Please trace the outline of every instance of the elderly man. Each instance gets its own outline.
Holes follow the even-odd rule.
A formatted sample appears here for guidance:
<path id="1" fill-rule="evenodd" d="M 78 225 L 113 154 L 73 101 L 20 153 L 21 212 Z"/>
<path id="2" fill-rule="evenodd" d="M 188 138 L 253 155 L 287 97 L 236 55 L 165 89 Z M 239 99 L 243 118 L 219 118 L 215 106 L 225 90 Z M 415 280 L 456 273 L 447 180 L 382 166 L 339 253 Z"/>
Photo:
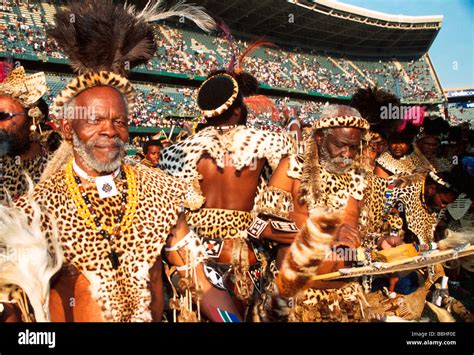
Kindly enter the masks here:
<path id="1" fill-rule="evenodd" d="M 49 307 L 52 321 L 160 321 L 163 313 L 162 251 L 165 246 L 165 255 L 170 263 L 177 266 L 184 281 L 182 287 L 188 296 L 187 304 L 175 302 L 174 308 L 181 308 L 181 320 L 194 320 L 189 298 L 200 299 L 201 310 L 210 320 L 217 320 L 215 308 L 238 314 L 227 293 L 212 287 L 205 277 L 200 262 L 206 255 L 194 233 L 190 231 L 181 212 L 186 203 L 185 197 L 187 188 L 182 182 L 140 164 L 133 166 L 124 163 L 124 145 L 128 138 L 127 120 L 134 96 L 134 89 L 124 76 L 125 63 L 131 67 L 152 57 L 155 48 L 152 29 L 145 21 L 150 14 L 142 13 L 138 17 L 134 7 L 124 7 L 107 0 L 75 3 L 57 13 L 55 19 L 56 26 L 50 33 L 74 63 L 81 63 L 81 73 L 55 99 L 55 113 L 62 112 L 62 129 L 66 140 L 72 144 L 74 157 L 67 165 L 35 187 L 32 198 L 42 211 L 41 229 L 46 235 L 52 248 L 56 230 L 64 257 L 63 266 L 52 280 Z M 105 57 L 97 56 L 93 49 L 106 35 L 115 37 L 114 48 L 138 48 L 131 53 L 121 52 L 122 60 L 109 62 L 110 53 L 101 52 Z M 25 196 L 16 205 L 31 214 L 30 199 Z M 125 37 L 143 45 L 137 47 L 128 42 L 124 45 Z M 94 53 L 94 59 L 84 57 L 85 53 Z M 77 20 L 73 25 L 69 20 L 72 14 Z M 124 33 L 124 23 L 128 24 Z"/>
<path id="2" fill-rule="evenodd" d="M 254 93 L 247 91 L 250 87 L 256 90 L 258 84 L 255 78 L 245 72 L 233 73 L 221 71 L 211 74 L 200 88 L 197 101 L 203 115 L 207 122 L 198 126 L 198 133 L 162 151 L 161 167 L 165 171 L 174 176 L 183 178 L 199 190 L 203 200 L 198 211 L 188 211 L 187 216 L 188 224 L 193 227 L 206 244 L 211 258 L 206 267 L 208 276 L 217 288 L 227 289 L 233 292 L 240 305 L 241 313 L 244 314 L 252 302 L 261 282 L 260 273 L 264 256 L 248 241 L 247 230 L 252 220 L 251 211 L 266 168 L 275 169 L 281 158 L 290 153 L 293 147 L 289 136 L 277 133 L 246 128 L 247 110 L 243 98 Z"/>
<path id="3" fill-rule="evenodd" d="M 0 167 L 1 173 L 0 204 L 7 203 L 6 191 L 14 201 L 28 188 L 23 173 L 27 173 L 36 184 L 38 182 L 48 160 L 49 155 L 46 149 L 42 147 L 36 138 L 36 131 L 41 121 L 48 113 L 47 104 L 40 98 L 47 91 L 45 75 L 41 73 L 27 76 L 23 67 L 19 67 L 14 69 L 0 85 Z"/>
<path id="4" fill-rule="evenodd" d="M 259 215 L 248 231 L 256 238 L 271 241 L 277 249 L 277 257 L 270 270 L 274 275 L 279 267 L 289 246 L 297 235 L 297 231 L 303 227 L 311 210 L 320 207 L 344 211 L 343 223 L 336 233 L 333 248 L 341 247 L 355 249 L 361 244 L 358 229 L 361 206 L 365 184 L 364 179 L 355 169 L 355 163 L 360 147 L 361 136 L 369 127 L 369 123 L 361 117 L 358 111 L 350 107 L 334 105 L 326 107 L 318 121 L 314 124 L 312 136 L 308 139 L 305 156 L 293 155 L 283 159 L 273 175 L 256 208 Z M 316 302 L 315 294 L 325 288 L 337 298 L 335 288 L 346 287 L 347 292 L 359 292 L 353 285 L 346 286 L 340 282 L 314 282 L 295 308 L 291 319 L 299 321 L 320 321 L 324 319 L 333 319 L 326 304 Z M 318 273 L 327 273 L 343 267 L 344 261 L 335 253 L 331 253 L 319 264 Z M 275 285 L 269 285 L 260 304 L 256 310 L 256 317 L 265 319 L 271 303 L 270 299 Z M 343 310 L 338 317 L 347 318 L 347 313 Z M 282 223 L 288 227 L 285 232 L 280 227 Z"/>

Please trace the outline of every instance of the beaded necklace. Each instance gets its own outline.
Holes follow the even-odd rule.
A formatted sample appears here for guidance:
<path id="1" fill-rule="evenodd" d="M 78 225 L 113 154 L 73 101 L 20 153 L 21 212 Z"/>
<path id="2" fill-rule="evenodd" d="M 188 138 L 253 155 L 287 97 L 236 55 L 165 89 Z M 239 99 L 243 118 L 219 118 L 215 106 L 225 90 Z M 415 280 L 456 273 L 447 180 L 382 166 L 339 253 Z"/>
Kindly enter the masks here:
<path id="1" fill-rule="evenodd" d="M 422 184 L 421 199 L 421 203 L 424 209 L 428 210 L 427 205 L 425 199 L 425 182 L 424 180 Z"/>
<path id="2" fill-rule="evenodd" d="M 82 184 L 80 177 L 73 171 L 73 162 L 71 161 L 66 168 L 65 173 L 66 182 L 74 204 L 77 210 L 79 217 L 83 219 L 86 225 L 108 241 L 111 250 L 108 256 L 114 269 L 117 269 L 119 265 L 119 255 L 116 250 L 115 242 L 119 237 L 120 233 L 124 233 L 130 226 L 136 211 L 138 200 L 135 174 L 129 165 L 124 164 L 120 174 L 122 180 L 124 180 L 120 211 L 114 219 L 114 224 L 110 226 L 101 223 Z"/>

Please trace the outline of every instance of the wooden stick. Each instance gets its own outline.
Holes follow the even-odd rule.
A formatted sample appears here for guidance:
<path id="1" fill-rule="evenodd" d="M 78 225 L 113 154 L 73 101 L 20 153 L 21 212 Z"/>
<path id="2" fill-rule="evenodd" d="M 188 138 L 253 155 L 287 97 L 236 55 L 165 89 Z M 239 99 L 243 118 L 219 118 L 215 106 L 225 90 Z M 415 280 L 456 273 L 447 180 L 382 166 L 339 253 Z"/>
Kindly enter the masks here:
<path id="1" fill-rule="evenodd" d="M 171 140 L 173 139 L 171 139 L 175 128 L 175 124 L 174 126 L 173 124 L 170 130 L 169 138 L 167 139 Z"/>
<path id="2" fill-rule="evenodd" d="M 453 249 L 434 252 L 425 257 L 421 255 L 414 257 L 396 261 L 389 263 L 380 263 L 382 266 L 378 268 L 372 265 L 347 269 L 343 269 L 344 271 L 339 271 L 320 275 L 316 275 L 310 278 L 314 281 L 319 280 L 331 280 L 349 278 L 367 275 L 377 275 L 390 273 L 400 271 L 415 270 L 424 267 L 467 256 L 474 255 L 474 246 L 470 246 L 456 253 Z"/>

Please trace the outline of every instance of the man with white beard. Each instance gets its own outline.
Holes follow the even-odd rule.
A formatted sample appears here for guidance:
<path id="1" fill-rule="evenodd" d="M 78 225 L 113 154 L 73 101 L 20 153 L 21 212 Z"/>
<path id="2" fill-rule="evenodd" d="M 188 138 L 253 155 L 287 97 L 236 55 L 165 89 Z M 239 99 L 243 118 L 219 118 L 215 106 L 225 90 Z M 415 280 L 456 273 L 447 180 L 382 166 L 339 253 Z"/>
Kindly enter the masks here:
<path id="1" fill-rule="evenodd" d="M 310 211 L 316 208 L 325 208 L 344 213 L 343 223 L 335 234 L 335 240 L 331 247 L 334 251 L 319 263 L 318 273 L 323 274 L 336 271 L 345 265 L 345 261 L 336 251 L 339 246 L 353 251 L 360 246 L 359 225 L 362 221 L 361 210 L 365 184 L 363 176 L 356 170 L 356 161 L 360 148 L 361 137 L 369 127 L 369 123 L 353 108 L 340 105 L 330 105 L 325 108 L 320 117 L 313 126 L 312 134 L 306 142 L 305 155 L 292 155 L 282 159 L 254 211 L 259 215 L 248 230 L 254 237 L 272 242 L 276 257 L 269 268 L 269 278 L 274 278 L 289 247 L 307 220 Z M 357 303 L 349 305 L 355 309 L 349 316 L 344 310 L 337 310 L 337 320 L 326 304 L 315 302 L 311 295 L 322 289 L 332 294 L 331 300 L 338 299 L 341 294 L 354 294 L 354 301 L 359 287 L 339 281 L 314 281 L 299 299 L 290 320 L 300 321 L 351 320 L 359 316 L 356 311 Z M 259 304 L 256 309 L 255 317 L 260 320 L 265 320 L 271 307 L 271 296 L 275 288 L 274 283 L 270 283 Z M 281 222 L 295 226 L 283 232 L 277 228 Z"/>
<path id="2" fill-rule="evenodd" d="M 206 255 L 196 236 L 187 226 L 182 211 L 187 205 L 188 188 L 182 181 L 140 164 L 132 166 L 124 162 L 125 144 L 128 140 L 128 117 L 135 98 L 135 90 L 126 77 L 127 69 L 151 59 L 155 50 L 153 31 L 146 19 L 159 15 L 166 17 L 156 6 L 138 14 L 133 6 L 116 5 L 110 0 L 73 2 L 55 14 L 55 26 L 50 33 L 72 62 L 80 63 L 78 74 L 55 99 L 53 109 L 57 119 L 61 119 L 62 132 L 66 141 L 72 146 L 73 158 L 64 166 L 38 184 L 32 194 L 19 199 L 16 206 L 31 217 L 36 203 L 41 209 L 40 228 L 33 226 L 34 234 L 41 228 L 51 248 L 58 241 L 61 247 L 64 261 L 62 267 L 52 278 L 49 304 L 44 304 L 42 308 L 48 308 L 52 321 L 86 322 L 109 321 L 122 322 L 161 321 L 164 307 L 163 274 L 163 256 L 179 271 L 188 304 L 175 300 L 173 305 L 178 314 L 178 320 L 195 321 L 200 319 L 191 306 L 191 301 L 197 302 L 203 315 L 212 320 L 220 320 L 215 314 L 216 309 L 238 314 L 227 292 L 215 289 L 206 279 L 201 263 Z M 18 320 L 18 312 L 9 304 L 3 317 L 7 320 Z M 197 13 L 212 22 L 202 10 L 193 7 L 191 12 L 183 10 L 183 16 Z M 104 37 L 114 36 L 109 53 L 105 48 Z M 122 52 L 125 48 L 135 48 L 132 53 Z M 78 20 L 73 25 L 69 20 L 72 15 Z M 104 51 L 93 50 L 96 46 Z M 118 59 L 108 62 L 109 57 Z M 94 52 L 93 59 L 87 56 Z"/>

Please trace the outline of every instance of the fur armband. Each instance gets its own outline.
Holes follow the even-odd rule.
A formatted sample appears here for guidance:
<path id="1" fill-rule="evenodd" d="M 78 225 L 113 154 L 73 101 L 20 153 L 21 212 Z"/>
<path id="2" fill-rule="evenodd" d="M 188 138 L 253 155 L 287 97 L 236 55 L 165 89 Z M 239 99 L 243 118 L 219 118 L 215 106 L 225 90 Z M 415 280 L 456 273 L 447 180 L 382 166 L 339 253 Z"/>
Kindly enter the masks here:
<path id="1" fill-rule="evenodd" d="M 289 213 L 294 210 L 293 198 L 291 193 L 276 187 L 271 186 L 267 186 L 261 196 L 255 209 L 258 214 L 262 213 L 266 214 L 270 214 L 287 219 L 289 218 Z"/>
<path id="2" fill-rule="evenodd" d="M 166 247 L 164 250 L 168 252 L 173 251 L 177 251 L 186 247 L 189 253 L 189 264 L 177 267 L 176 269 L 180 271 L 187 270 L 195 266 L 199 263 L 203 261 L 208 258 L 205 248 L 200 239 L 194 231 L 189 231 L 183 238 L 174 245 L 170 247 Z"/>

